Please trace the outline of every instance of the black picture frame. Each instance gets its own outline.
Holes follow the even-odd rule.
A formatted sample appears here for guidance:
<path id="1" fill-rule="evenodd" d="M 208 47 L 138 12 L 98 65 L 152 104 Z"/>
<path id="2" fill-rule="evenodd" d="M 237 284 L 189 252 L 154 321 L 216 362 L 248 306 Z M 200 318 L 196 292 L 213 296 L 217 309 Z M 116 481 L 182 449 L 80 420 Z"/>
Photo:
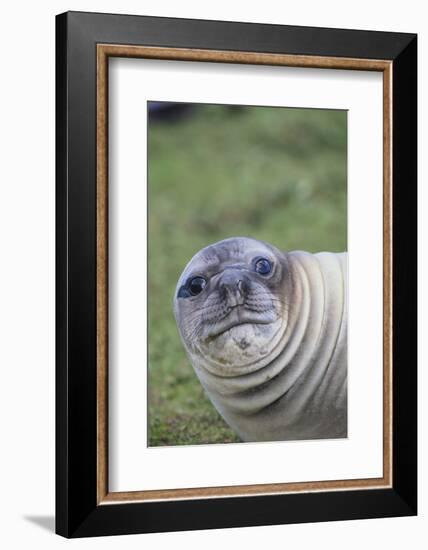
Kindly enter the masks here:
<path id="1" fill-rule="evenodd" d="M 75 537 L 310 522 L 416 515 L 417 511 L 417 384 L 416 363 L 417 189 L 417 35 L 410 34 L 271 25 L 73 12 L 57 15 L 56 22 L 56 368 L 56 533 L 66 537 Z M 327 491 L 249 496 L 99 504 L 97 498 L 97 308 L 96 291 L 97 261 L 96 251 L 97 95 L 97 43 L 264 53 L 392 61 L 392 66 L 392 351 L 392 391 L 393 411 L 392 434 L 392 486 L 387 488 Z"/>

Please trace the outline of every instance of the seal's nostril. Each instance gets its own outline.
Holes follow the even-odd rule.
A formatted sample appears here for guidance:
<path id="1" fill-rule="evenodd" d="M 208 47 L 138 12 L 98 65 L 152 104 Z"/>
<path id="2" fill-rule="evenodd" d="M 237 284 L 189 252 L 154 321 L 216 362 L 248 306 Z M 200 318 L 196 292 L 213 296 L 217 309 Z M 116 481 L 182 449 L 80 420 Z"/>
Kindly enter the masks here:
<path id="1" fill-rule="evenodd" d="M 238 292 L 243 296 L 248 293 L 249 289 L 249 285 L 248 281 L 244 278 L 243 279 L 239 279 L 237 283 Z"/>

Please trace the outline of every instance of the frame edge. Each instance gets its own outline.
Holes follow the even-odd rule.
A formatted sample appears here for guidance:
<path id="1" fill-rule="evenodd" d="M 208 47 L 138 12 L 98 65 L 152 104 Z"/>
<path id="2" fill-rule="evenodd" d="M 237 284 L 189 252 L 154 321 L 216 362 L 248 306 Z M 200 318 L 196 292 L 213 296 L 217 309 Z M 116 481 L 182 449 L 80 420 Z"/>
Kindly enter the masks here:
<path id="1" fill-rule="evenodd" d="M 55 69 L 56 90 L 55 111 L 55 138 L 56 160 L 55 168 L 56 236 L 56 306 L 55 315 L 56 337 L 56 374 L 55 381 L 56 397 L 55 401 L 56 419 L 55 427 L 56 455 L 55 478 L 56 482 L 55 501 L 55 533 L 66 537 L 69 533 L 69 524 L 68 520 L 69 512 L 67 495 L 68 487 L 68 418 L 66 404 L 68 400 L 67 367 L 68 310 L 67 273 L 68 269 L 67 208 L 67 141 L 68 123 L 67 116 L 68 112 L 67 105 L 67 14 L 56 15 L 55 26 L 55 42 L 56 46 Z"/>
<path id="2" fill-rule="evenodd" d="M 417 514 L 417 266 L 417 35 L 413 35 L 412 40 L 394 61 L 393 68 L 393 202 L 393 365 L 393 400 L 394 404 L 393 427 L 393 456 L 394 460 L 393 485 L 397 492 L 415 514 Z"/>

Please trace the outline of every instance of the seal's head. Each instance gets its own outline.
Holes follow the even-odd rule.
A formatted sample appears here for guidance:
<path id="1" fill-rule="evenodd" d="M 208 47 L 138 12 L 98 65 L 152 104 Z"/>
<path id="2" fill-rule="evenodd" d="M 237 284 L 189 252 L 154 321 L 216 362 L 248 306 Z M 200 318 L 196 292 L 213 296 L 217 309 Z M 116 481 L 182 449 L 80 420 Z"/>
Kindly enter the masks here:
<path id="1" fill-rule="evenodd" d="M 288 299 L 291 282 L 286 255 L 269 244 L 250 238 L 238 237 L 224 240 L 204 248 L 194 256 L 185 268 L 178 282 L 174 300 L 174 310 L 181 337 L 195 367 L 207 370 L 217 376 L 233 376 L 250 373 L 261 368 L 274 359 L 280 351 L 280 342 L 287 325 Z"/>

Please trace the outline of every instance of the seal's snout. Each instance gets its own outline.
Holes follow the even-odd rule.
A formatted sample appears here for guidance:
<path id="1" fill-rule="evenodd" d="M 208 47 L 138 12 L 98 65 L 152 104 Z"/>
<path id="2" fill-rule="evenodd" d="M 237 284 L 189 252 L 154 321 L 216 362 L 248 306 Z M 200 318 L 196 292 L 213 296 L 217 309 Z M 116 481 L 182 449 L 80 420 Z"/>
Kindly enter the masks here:
<path id="1" fill-rule="evenodd" d="M 249 289 L 249 283 L 245 276 L 243 275 L 242 270 L 234 269 L 226 269 L 222 275 L 219 284 L 219 289 L 230 306 L 243 305 Z"/>

